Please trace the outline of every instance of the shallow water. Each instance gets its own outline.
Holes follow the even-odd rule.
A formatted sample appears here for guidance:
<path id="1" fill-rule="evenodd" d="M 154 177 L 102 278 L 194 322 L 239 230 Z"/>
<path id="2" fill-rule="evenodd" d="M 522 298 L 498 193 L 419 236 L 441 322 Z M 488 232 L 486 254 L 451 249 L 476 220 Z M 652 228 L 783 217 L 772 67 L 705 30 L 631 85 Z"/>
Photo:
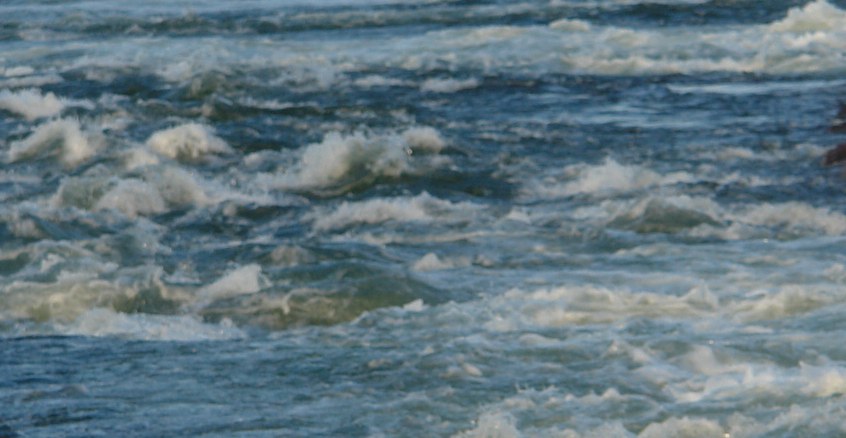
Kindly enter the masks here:
<path id="1" fill-rule="evenodd" d="M 846 92 L 846 4 L 839 2 L 574 1 L 327 1 L 197 1 L 178 3 L 12 1 L 0 5 L 0 433 L 17 436 L 620 436 L 841 436 L 846 434 L 846 349 L 840 341 L 846 329 L 844 170 L 820 166 L 823 153 L 844 139 L 828 131 Z"/>

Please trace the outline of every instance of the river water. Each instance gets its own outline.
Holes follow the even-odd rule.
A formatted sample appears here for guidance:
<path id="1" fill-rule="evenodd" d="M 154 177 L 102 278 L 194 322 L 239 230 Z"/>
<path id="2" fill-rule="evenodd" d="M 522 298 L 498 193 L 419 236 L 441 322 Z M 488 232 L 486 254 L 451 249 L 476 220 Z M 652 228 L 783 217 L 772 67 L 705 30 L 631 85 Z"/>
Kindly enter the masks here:
<path id="1" fill-rule="evenodd" d="M 823 153 L 845 138 L 829 130 L 846 95 L 846 3 L 830 1 L 451 0 L 37 1 L 10 0 L 0 4 L 0 435 L 27 437 L 88 436 L 647 437 L 845 436 L 846 432 L 846 179 L 842 168 L 821 166 Z"/>

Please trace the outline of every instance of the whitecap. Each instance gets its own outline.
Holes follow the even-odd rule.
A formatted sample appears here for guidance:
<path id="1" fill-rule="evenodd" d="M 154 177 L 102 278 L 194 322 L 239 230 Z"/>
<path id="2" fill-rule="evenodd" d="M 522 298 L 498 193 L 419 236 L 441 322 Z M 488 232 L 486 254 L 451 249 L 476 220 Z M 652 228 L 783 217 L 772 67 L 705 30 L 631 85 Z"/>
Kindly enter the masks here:
<path id="1" fill-rule="evenodd" d="M 469 266 L 472 262 L 467 258 L 460 257 L 456 258 L 442 258 L 434 253 L 428 253 L 412 264 L 412 269 L 419 272 L 436 271 L 461 267 Z"/>
<path id="2" fill-rule="evenodd" d="M 480 82 L 474 78 L 465 79 L 441 78 L 433 78 L 425 80 L 420 86 L 420 90 L 424 92 L 437 93 L 454 93 L 460 91 L 476 88 L 480 85 Z"/>
<path id="3" fill-rule="evenodd" d="M 769 30 L 773 32 L 806 33 L 810 33 L 822 31 L 831 31 L 835 30 L 840 31 L 846 29 L 846 12 L 834 6 L 825 0 L 817 0 L 806 4 L 804 6 L 790 9 L 787 15 L 784 19 L 774 22 L 769 26 Z"/>
<path id="4" fill-rule="evenodd" d="M 592 26 L 589 22 L 583 20 L 573 19 L 565 19 L 567 18 L 554 21 L 549 24 L 550 28 L 555 30 L 573 32 L 586 32 L 590 31 Z"/>
<path id="5" fill-rule="evenodd" d="M 116 185 L 106 192 L 96 203 L 93 208 L 95 210 L 116 210 L 131 218 L 134 218 L 140 215 L 146 215 L 162 213 L 167 210 L 165 200 L 154 186 L 140 179 L 126 179 L 118 181 Z"/>
<path id="6" fill-rule="evenodd" d="M 428 127 L 411 127 L 402 132 L 379 134 L 358 131 L 347 135 L 336 132 L 327 133 L 321 142 L 307 145 L 300 153 L 298 161 L 290 168 L 277 175 L 260 177 L 273 188 L 301 190 L 340 190 L 360 184 L 371 182 L 376 178 L 385 177 L 395 178 L 415 171 L 413 155 L 417 152 L 424 153 L 436 153 L 445 147 L 445 142 L 436 129 Z M 422 160 L 420 164 L 433 164 L 431 160 Z"/>
<path id="7" fill-rule="evenodd" d="M 208 204 L 211 200 L 196 177 L 191 173 L 183 169 L 171 166 L 162 168 L 155 168 L 149 169 L 145 179 L 153 184 L 156 188 L 164 201 L 170 206 L 200 206 Z"/>
<path id="8" fill-rule="evenodd" d="M 449 222 L 461 219 L 473 214 L 479 207 L 469 203 L 456 203 L 436 198 L 425 192 L 413 197 L 381 198 L 355 202 L 344 202 L 332 210 L 319 210 L 310 215 L 315 230 L 328 230 L 339 229 L 362 224 L 378 224 L 391 221 L 402 222 L 429 222 L 442 221 Z"/>
<path id="9" fill-rule="evenodd" d="M 124 163 L 126 170 L 132 170 L 148 166 L 153 166 L 158 165 L 161 161 L 158 156 L 145 147 L 137 147 L 123 154 Z"/>
<path id="10" fill-rule="evenodd" d="M 9 67 L 2 70 L 2 75 L 9 77 L 15 77 L 31 75 L 35 73 L 35 69 L 33 67 L 20 65 L 21 66 Z"/>
<path id="11" fill-rule="evenodd" d="M 195 123 L 189 123 L 156 132 L 150 136 L 146 143 L 150 148 L 158 153 L 173 159 L 188 162 L 198 161 L 212 154 L 223 154 L 230 153 L 231 149 L 225 141 L 214 134 L 213 129 L 206 125 Z"/>
<path id="12" fill-rule="evenodd" d="M 435 128 L 424 126 L 417 127 L 412 127 L 407 129 L 401 134 L 407 146 L 414 152 L 419 152 L 440 153 L 447 144 L 439 132 Z"/>
<path id="13" fill-rule="evenodd" d="M 687 318 L 712 314 L 720 309 L 720 302 L 718 297 L 706 289 L 695 288 L 680 296 L 648 292 L 634 292 L 624 289 L 613 289 L 591 286 L 563 286 L 549 289 L 540 289 L 527 293 L 516 289 L 508 292 L 505 297 L 508 302 L 520 302 L 523 314 L 535 325 L 554 327 L 570 325 L 597 324 L 611 323 L 620 319 L 637 316 Z"/>
<path id="14" fill-rule="evenodd" d="M 832 210 L 826 207 L 815 207 L 802 202 L 789 202 L 785 203 L 763 204 L 750 207 L 736 216 L 737 220 L 750 225 L 785 228 L 800 232 L 808 230 L 821 231 L 828 235 L 841 235 L 846 233 L 846 215 Z"/>
<path id="15" fill-rule="evenodd" d="M 476 421 L 476 428 L 454 435 L 454 438 L 518 438 L 523 436 L 515 426 L 516 421 L 511 415 L 506 412 L 485 412 Z"/>
<path id="16" fill-rule="evenodd" d="M 12 143 L 8 153 L 8 159 L 13 162 L 32 159 L 47 155 L 58 155 L 61 162 L 67 167 L 75 167 L 92 157 L 99 147 L 97 139 L 83 133 L 79 121 L 72 119 L 60 119 L 50 121 L 38 126 L 33 133 L 24 139 Z"/>
<path id="17" fill-rule="evenodd" d="M 95 308 L 85 312 L 71 323 L 60 327 L 60 331 L 65 334 L 99 337 L 117 337 L 129 339 L 164 341 L 198 341 L 240 339 L 246 336 L 244 332 L 232 324 L 230 320 L 224 319 L 218 324 L 205 323 L 194 315 L 161 315 L 137 313 L 133 314 L 119 313 L 107 308 Z"/>
<path id="18" fill-rule="evenodd" d="M 395 138 L 376 137 L 371 138 L 360 132 L 349 135 L 334 133 L 327 134 L 321 143 L 311 144 L 303 151 L 297 172 L 289 185 L 304 187 L 325 187 L 344 182 L 344 179 L 374 176 L 399 176 L 408 169 L 408 161 L 407 152 Z"/>
<path id="19" fill-rule="evenodd" d="M 611 158 L 607 158 L 600 164 L 593 165 L 585 164 L 577 164 L 566 167 L 560 174 L 531 182 L 528 188 L 530 192 L 545 198 L 552 198 L 585 194 L 596 196 L 624 193 L 687 182 L 695 181 L 694 176 L 686 172 L 674 172 L 666 174 L 661 174 L 643 166 L 622 164 Z"/>
<path id="20" fill-rule="evenodd" d="M 728 435 L 725 430 L 725 428 L 715 421 L 703 418 L 677 417 L 672 417 L 664 421 L 649 424 L 637 437 L 642 438 L 682 437 L 696 437 L 700 436 L 719 437 L 724 437 Z"/>
<path id="21" fill-rule="evenodd" d="M 14 92 L 7 90 L 0 91 L 0 110 L 5 110 L 22 116 L 28 120 L 33 120 L 45 117 L 51 117 L 60 114 L 66 105 L 65 100 L 57 97 L 54 93 L 50 92 L 43 94 L 38 89 L 25 89 Z"/>
<path id="22" fill-rule="evenodd" d="M 353 82 L 356 86 L 364 88 L 384 87 L 401 86 L 407 86 L 409 83 L 400 79 L 390 78 L 379 75 L 369 75 L 357 79 Z"/>
<path id="23" fill-rule="evenodd" d="M 249 264 L 235 269 L 226 273 L 219 279 L 197 291 L 197 296 L 198 300 L 195 305 L 203 306 L 215 301 L 258 292 L 269 284 L 268 279 L 263 275 L 261 266 L 257 264 Z"/>

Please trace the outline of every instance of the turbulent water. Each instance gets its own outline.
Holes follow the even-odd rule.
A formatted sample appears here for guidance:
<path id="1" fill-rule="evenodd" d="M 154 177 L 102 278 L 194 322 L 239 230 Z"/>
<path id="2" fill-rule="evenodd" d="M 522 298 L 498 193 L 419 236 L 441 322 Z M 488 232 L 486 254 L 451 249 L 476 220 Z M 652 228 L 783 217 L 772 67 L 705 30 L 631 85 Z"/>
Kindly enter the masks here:
<path id="1" fill-rule="evenodd" d="M 7 0 L 0 5 L 0 436 L 671 437 L 845 436 L 846 425 L 846 173 L 820 164 L 825 151 L 846 138 L 829 130 L 846 95 L 846 3 L 831 1 L 448 0 L 52 1 Z"/>

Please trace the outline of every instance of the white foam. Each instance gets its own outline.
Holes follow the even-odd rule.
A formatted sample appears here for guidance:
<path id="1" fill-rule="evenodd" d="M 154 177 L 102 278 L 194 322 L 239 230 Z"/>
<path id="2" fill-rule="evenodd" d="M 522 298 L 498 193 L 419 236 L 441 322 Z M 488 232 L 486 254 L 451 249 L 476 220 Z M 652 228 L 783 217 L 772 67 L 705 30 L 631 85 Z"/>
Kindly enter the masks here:
<path id="1" fill-rule="evenodd" d="M 807 286 L 785 285 L 771 290 L 756 290 L 750 291 L 749 295 L 741 299 L 733 300 L 728 303 L 728 309 L 735 318 L 742 321 L 772 320 L 787 318 L 795 315 L 807 313 L 820 308 L 837 300 L 829 290 L 815 286 Z"/>
<path id="2" fill-rule="evenodd" d="M 795 239 L 802 236 L 817 235 L 839 236 L 846 233 L 846 215 L 827 207 L 819 207 L 803 202 L 768 203 L 754 204 L 745 203 L 722 205 L 710 198 L 675 195 L 662 185 L 695 179 L 685 172 L 663 175 L 647 170 L 641 173 L 639 168 L 625 170 L 607 180 L 605 171 L 613 173 L 613 168 L 577 168 L 576 177 L 567 182 L 551 177 L 529 184 L 533 196 L 557 197 L 583 193 L 598 197 L 608 196 L 610 198 L 567 212 L 563 217 L 561 213 L 552 214 L 559 220 L 566 218 L 581 223 L 591 223 L 608 227 L 639 230 L 647 232 L 654 227 L 659 232 L 683 233 L 691 236 L 738 240 L 757 238 Z M 750 186 L 767 185 L 768 181 L 736 174 L 723 175 L 724 181 L 746 184 Z M 620 198 L 628 190 L 639 190 L 644 191 L 635 198 Z M 667 193 L 661 196 L 653 194 L 658 188 Z"/>
<path id="3" fill-rule="evenodd" d="M 165 80 L 182 83 L 237 65 L 246 69 L 266 69 L 279 72 L 273 83 L 287 85 L 294 89 L 329 89 L 333 86 L 355 84 L 348 81 L 345 73 L 357 74 L 372 67 L 452 71 L 518 72 L 540 76 L 557 73 L 581 73 L 603 75 L 727 72 L 775 74 L 798 74 L 816 72 L 836 73 L 843 70 L 846 60 L 830 54 L 844 52 L 843 10 L 832 3 L 820 0 L 791 9 L 787 15 L 770 23 L 713 23 L 707 26 L 674 26 L 632 27 L 603 25 L 585 20 L 558 20 L 548 24 L 504 26 L 470 26 L 394 35 L 378 39 L 315 39 L 307 40 L 265 39 L 248 47 L 239 39 L 215 39 L 199 45 L 193 40 L 173 40 L 165 48 L 155 39 L 136 39 L 129 43 L 122 40 L 84 44 L 74 41 L 74 48 L 83 52 L 67 69 L 99 73 L 110 69 L 101 67 L 140 68 L 158 75 Z M 361 87 L 400 84 L 395 80 L 376 77 L 358 78 Z M 57 44 L 48 54 L 66 52 L 68 44 Z"/>
<path id="4" fill-rule="evenodd" d="M 24 139 L 12 143 L 7 157 L 12 162 L 36 158 L 40 156 L 57 154 L 61 162 L 67 167 L 74 167 L 87 160 L 97 152 L 97 140 L 83 133 L 79 121 L 72 119 L 60 119 L 50 121 L 38 126 L 33 133 Z"/>
<path id="5" fill-rule="evenodd" d="M 841 396 L 846 395 L 846 368 L 836 366 L 832 364 L 817 366 L 800 363 L 800 368 L 799 379 L 806 384 L 801 387 L 800 391 L 807 396 L 822 398 L 828 398 L 836 395 Z"/>
<path id="6" fill-rule="evenodd" d="M 422 272 L 442 270 L 468 266 L 472 263 L 468 258 L 442 258 L 433 253 L 428 253 L 411 265 L 413 270 Z"/>
<path id="7" fill-rule="evenodd" d="M 153 166 L 158 165 L 161 161 L 157 155 L 153 153 L 147 148 L 137 147 L 125 153 L 124 158 L 125 168 L 128 170 L 132 170 L 148 166 Z"/>
<path id="8" fill-rule="evenodd" d="M 272 110 L 283 110 L 298 107 L 303 105 L 303 103 L 299 103 L 280 101 L 275 99 L 269 100 L 263 100 L 252 97 L 245 97 L 238 100 L 239 104 L 244 106 L 261 109 Z"/>
<path id="9" fill-rule="evenodd" d="M 800 202 L 789 202 L 778 204 L 764 204 L 751 207 L 737 215 L 736 219 L 748 224 L 772 227 L 785 227 L 791 230 L 802 232 L 807 230 L 824 232 L 829 235 L 841 235 L 846 233 L 846 215 L 833 211 L 829 208 L 823 207 L 816 207 Z"/>
<path id="10" fill-rule="evenodd" d="M 103 337 L 117 337 L 131 339 L 166 341 L 189 341 L 222 340 L 245 338 L 245 333 L 233 325 L 229 320 L 225 319 L 218 324 L 210 324 L 202 322 L 196 315 L 174 315 L 130 314 L 120 313 L 104 308 L 94 308 L 83 313 L 72 323 L 61 329 L 64 334 Z"/>
<path id="11" fill-rule="evenodd" d="M 131 218 L 166 212 L 170 209 L 187 206 L 203 206 L 213 203 L 214 199 L 206 193 L 200 180 L 191 173 L 181 168 L 170 166 L 156 166 L 146 168 L 140 179 L 136 177 L 123 179 L 92 171 L 91 176 L 68 177 L 63 179 L 62 183 L 50 202 L 54 207 L 74 207 L 93 211 L 112 210 L 120 212 Z"/>
<path id="12" fill-rule="evenodd" d="M 420 90 L 424 92 L 439 93 L 454 93 L 460 91 L 476 88 L 479 86 L 480 82 L 474 78 L 465 79 L 441 78 L 432 78 L 424 81 L 420 86 Z"/>
<path id="13" fill-rule="evenodd" d="M 409 82 L 398 79 L 390 78 L 379 75 L 370 75 L 356 79 L 354 82 L 355 85 L 363 88 L 385 87 L 396 86 L 408 86 Z"/>
<path id="14" fill-rule="evenodd" d="M 13 236 L 28 239 L 41 239 L 47 236 L 45 234 L 31 218 L 25 218 L 17 217 L 8 222 L 9 229 Z"/>
<path id="15" fill-rule="evenodd" d="M 74 273 L 60 272 L 56 281 L 52 283 L 40 283 L 17 281 L 3 286 L 3 300 L 0 300 L 0 319 L 26 319 L 40 322 L 69 323 L 85 312 L 93 307 L 107 305 L 114 299 L 132 292 L 120 289 L 115 284 L 96 278 L 99 272 L 110 272 L 116 270 L 117 266 L 107 263 L 91 264 L 80 263 L 87 271 Z M 54 255 L 45 259 L 42 268 L 54 271 L 58 265 L 65 262 L 66 258 L 58 255 Z M 77 258 L 87 262 L 91 255 L 80 248 L 68 248 L 68 258 Z"/>
<path id="16" fill-rule="evenodd" d="M 454 438 L 518 438 L 523 436 L 516 427 L 514 418 L 506 412 L 488 412 L 481 415 L 476 422 L 476 427 L 471 430 L 455 435 Z"/>
<path id="17" fill-rule="evenodd" d="M 323 187 L 332 185 L 355 173 L 364 172 L 376 176 L 398 176 L 408 169 L 407 151 L 393 138 L 370 138 L 359 132 L 347 136 L 336 133 L 328 134 L 321 143 L 309 145 L 302 155 L 297 179 L 297 183 L 304 186 Z"/>
<path id="18" fill-rule="evenodd" d="M 114 182 L 111 178 L 104 176 L 82 176 L 78 177 L 67 177 L 63 178 L 60 186 L 50 203 L 54 207 L 74 207 L 84 209 L 92 209 L 100 198 L 113 186 Z"/>
<path id="19" fill-rule="evenodd" d="M 0 110 L 6 110 L 20 115 L 29 120 L 33 120 L 44 117 L 51 117 L 60 114 L 65 107 L 65 101 L 56 97 L 54 93 L 42 94 L 38 89 L 25 89 L 14 92 L 7 90 L 0 91 Z"/>
<path id="20" fill-rule="evenodd" d="M 846 83 L 844 80 L 820 80 L 788 81 L 781 80 L 769 82 L 742 82 L 698 84 L 691 85 L 673 84 L 667 86 L 672 91 L 679 94 L 696 93 L 702 93 L 732 95 L 736 96 L 753 95 L 773 94 L 778 93 L 793 93 L 800 92 L 805 90 L 810 91 L 822 89 L 829 89 L 842 86 Z"/>
<path id="21" fill-rule="evenodd" d="M 749 325 L 758 321 L 784 320 L 810 314 L 826 306 L 841 305 L 844 301 L 835 285 L 781 284 L 783 280 L 775 279 L 771 282 L 734 275 L 722 281 L 713 279 L 707 287 L 698 285 L 685 275 L 673 276 L 658 274 L 626 277 L 613 281 L 629 284 L 625 287 L 607 287 L 596 285 L 571 285 L 541 288 L 532 290 L 513 289 L 490 302 L 491 307 L 505 312 L 501 318 L 495 318 L 486 326 L 493 331 L 507 331 L 524 326 L 554 327 L 599 324 L 611 324 L 632 318 L 674 319 L 708 325 L 717 320 L 722 325 Z"/>
<path id="22" fill-rule="evenodd" d="M 748 402 L 764 399 L 775 400 L 792 400 L 798 398 L 812 398 L 823 399 L 846 394 L 846 370 L 822 357 L 820 364 L 800 363 L 798 367 L 790 366 L 778 366 L 772 363 L 738 359 L 735 355 L 722 352 L 718 355 L 714 348 L 705 346 L 695 346 L 691 351 L 666 363 L 654 362 L 641 368 L 637 374 L 665 387 L 665 392 L 682 403 L 713 402 L 742 399 Z M 675 372 L 670 373 L 668 378 L 662 378 L 654 371 L 661 367 L 675 368 Z"/>
<path id="23" fill-rule="evenodd" d="M 693 181 L 694 176 L 686 172 L 675 172 L 663 175 L 640 165 L 624 165 L 611 158 L 606 158 L 603 163 L 595 165 L 580 164 L 569 166 L 563 170 L 562 175 L 549 177 L 540 181 L 536 180 L 530 183 L 529 190 L 539 196 L 551 198 L 584 194 L 599 196 L 637 191 L 662 186 Z"/>
<path id="24" fill-rule="evenodd" d="M 418 313 L 424 311 L 429 307 L 425 305 L 422 299 L 416 299 L 402 306 L 402 310 L 413 313 Z"/>
<path id="25" fill-rule="evenodd" d="M 590 286 L 568 286 L 548 289 L 542 289 L 527 293 L 516 289 L 508 292 L 505 298 L 522 303 L 522 313 L 535 325 L 554 327 L 572 325 L 611 323 L 620 319 L 636 316 L 685 318 L 711 315 L 720 308 L 719 298 L 706 289 L 696 288 L 681 296 L 660 294 L 651 292 L 634 292 L 624 289 L 612 289 Z"/>
<path id="26" fill-rule="evenodd" d="M 428 127 L 412 127 L 400 133 L 374 134 L 359 131 L 348 135 L 333 132 L 326 135 L 321 143 L 308 144 L 301 153 L 298 163 L 280 175 L 271 178 L 270 183 L 272 187 L 286 189 L 310 189 L 331 188 L 379 177 L 396 177 L 413 171 L 412 156 L 415 151 L 426 152 L 439 152 L 446 144 L 437 131 Z"/>
<path id="27" fill-rule="evenodd" d="M 842 419 L 843 405 L 835 398 L 827 403 L 815 403 L 811 405 L 802 402 L 789 405 L 786 409 L 780 409 L 778 415 L 770 419 L 758 419 L 739 414 L 734 414 L 729 418 L 730 436 L 743 437 L 759 437 L 784 435 L 786 431 L 797 431 L 797 437 L 803 431 L 810 431 L 807 435 L 843 436 L 846 432 L 846 427 Z"/>
<path id="28" fill-rule="evenodd" d="M 590 31 L 592 26 L 589 22 L 581 20 L 573 19 L 559 19 L 549 24 L 550 28 L 561 31 L 576 32 L 586 32 Z"/>
<path id="29" fill-rule="evenodd" d="M 728 240 L 738 240 L 754 238 L 766 238 L 793 239 L 798 237 L 818 234 L 833 236 L 842 235 L 846 230 L 846 216 L 827 207 L 817 207 L 801 202 L 787 202 L 787 203 L 729 206 L 723 208 L 719 214 L 719 221 L 730 225 L 723 227 L 701 227 L 690 231 L 691 235 L 702 237 L 716 237 Z"/>
<path id="30" fill-rule="evenodd" d="M 419 127 L 411 127 L 402 132 L 402 136 L 407 146 L 414 152 L 423 152 L 438 153 L 442 151 L 446 145 L 445 141 L 437 130 L 431 127 L 421 126 Z"/>
<path id="31" fill-rule="evenodd" d="M 212 201 L 202 187 L 195 176 L 187 171 L 177 167 L 168 166 L 163 168 L 150 169 L 146 179 L 154 185 L 164 201 L 170 206 L 184 206 L 189 205 L 200 206 L 208 204 Z"/>
<path id="32" fill-rule="evenodd" d="M 554 386 L 543 389 L 517 389 L 516 393 L 483 408 L 474 428 L 461 433 L 457 437 L 469 437 L 502 436 L 496 434 L 503 433 L 507 436 L 586 438 L 631 438 L 636 435 L 630 432 L 617 419 L 615 414 L 611 419 L 609 413 L 618 413 L 630 406 L 637 406 L 638 412 L 647 415 L 651 412 L 658 413 L 656 404 L 644 398 L 620 393 L 612 387 L 600 394 L 590 392 L 582 396 L 563 392 Z M 565 367 L 544 370 L 548 372 L 567 372 Z M 597 415 L 582 415 L 585 411 Z M 517 423 L 515 416 L 524 420 Z M 551 362 L 548 366 L 555 367 Z"/>
<path id="33" fill-rule="evenodd" d="M 199 300 L 197 304 L 202 306 L 215 301 L 258 292 L 269 284 L 268 280 L 262 274 L 261 266 L 257 264 L 249 264 L 235 269 L 223 275 L 221 278 L 197 291 L 197 296 Z"/>
<path id="34" fill-rule="evenodd" d="M 843 31 L 846 27 L 846 12 L 832 5 L 827 0 L 817 0 L 800 7 L 789 9 L 787 16 L 783 19 L 773 23 L 768 27 L 773 32 L 806 33 L 813 33 L 821 31 Z"/>
<path id="35" fill-rule="evenodd" d="M 717 203 L 708 198 L 681 196 L 656 196 L 649 195 L 635 200 L 606 200 L 596 205 L 576 209 L 571 216 L 581 222 L 588 221 L 596 223 L 603 223 L 610 228 L 631 230 L 642 233 L 674 233 L 692 234 L 701 233 L 700 229 L 704 228 L 709 232 L 720 229 L 723 210 Z"/>
<path id="36" fill-rule="evenodd" d="M 98 200 L 94 206 L 94 210 L 116 210 L 131 218 L 134 218 L 140 215 L 147 215 L 161 213 L 167 211 L 165 200 L 154 186 L 144 181 L 137 179 L 125 179 L 119 181 L 116 185 L 109 190 Z"/>
<path id="37" fill-rule="evenodd" d="M 213 129 L 209 126 L 196 123 L 188 123 L 179 126 L 155 132 L 146 142 L 149 147 L 158 153 L 176 160 L 190 162 L 200 160 L 212 154 L 223 154 L 230 153 L 231 149 L 225 141 L 215 135 Z"/>
<path id="38" fill-rule="evenodd" d="M 367 137 L 362 133 L 358 132 L 349 136 L 343 136 L 337 133 L 328 134 L 321 143 L 310 145 L 303 154 L 301 164 L 300 181 L 310 186 L 326 186 L 338 181 L 352 173 L 358 170 L 365 170 L 375 175 L 398 176 L 407 169 L 407 153 L 401 146 L 390 139 L 372 139 Z"/>
<path id="39" fill-rule="evenodd" d="M 478 206 L 467 203 L 456 203 L 436 198 L 425 192 L 413 197 L 385 198 L 373 199 L 357 202 L 345 202 L 330 211 L 319 210 L 312 215 L 313 227 L 317 230 L 325 230 L 338 229 L 361 224 L 377 224 L 391 221 L 402 222 L 418 222 L 451 221 L 465 217 L 478 210 Z"/>
<path id="40" fill-rule="evenodd" d="M 692 438 L 697 437 L 713 437 L 722 438 L 727 435 L 725 429 L 718 423 L 712 420 L 700 418 L 691 418 L 685 417 L 679 418 L 673 417 L 658 423 L 653 423 L 647 426 L 638 436 L 640 438 L 652 438 L 675 437 L 683 438 L 688 437 Z"/>
<path id="41" fill-rule="evenodd" d="M 2 69 L 2 74 L 7 77 L 13 77 L 26 76 L 34 74 L 35 72 L 34 68 L 27 66 L 17 66 L 13 67 Z"/>

